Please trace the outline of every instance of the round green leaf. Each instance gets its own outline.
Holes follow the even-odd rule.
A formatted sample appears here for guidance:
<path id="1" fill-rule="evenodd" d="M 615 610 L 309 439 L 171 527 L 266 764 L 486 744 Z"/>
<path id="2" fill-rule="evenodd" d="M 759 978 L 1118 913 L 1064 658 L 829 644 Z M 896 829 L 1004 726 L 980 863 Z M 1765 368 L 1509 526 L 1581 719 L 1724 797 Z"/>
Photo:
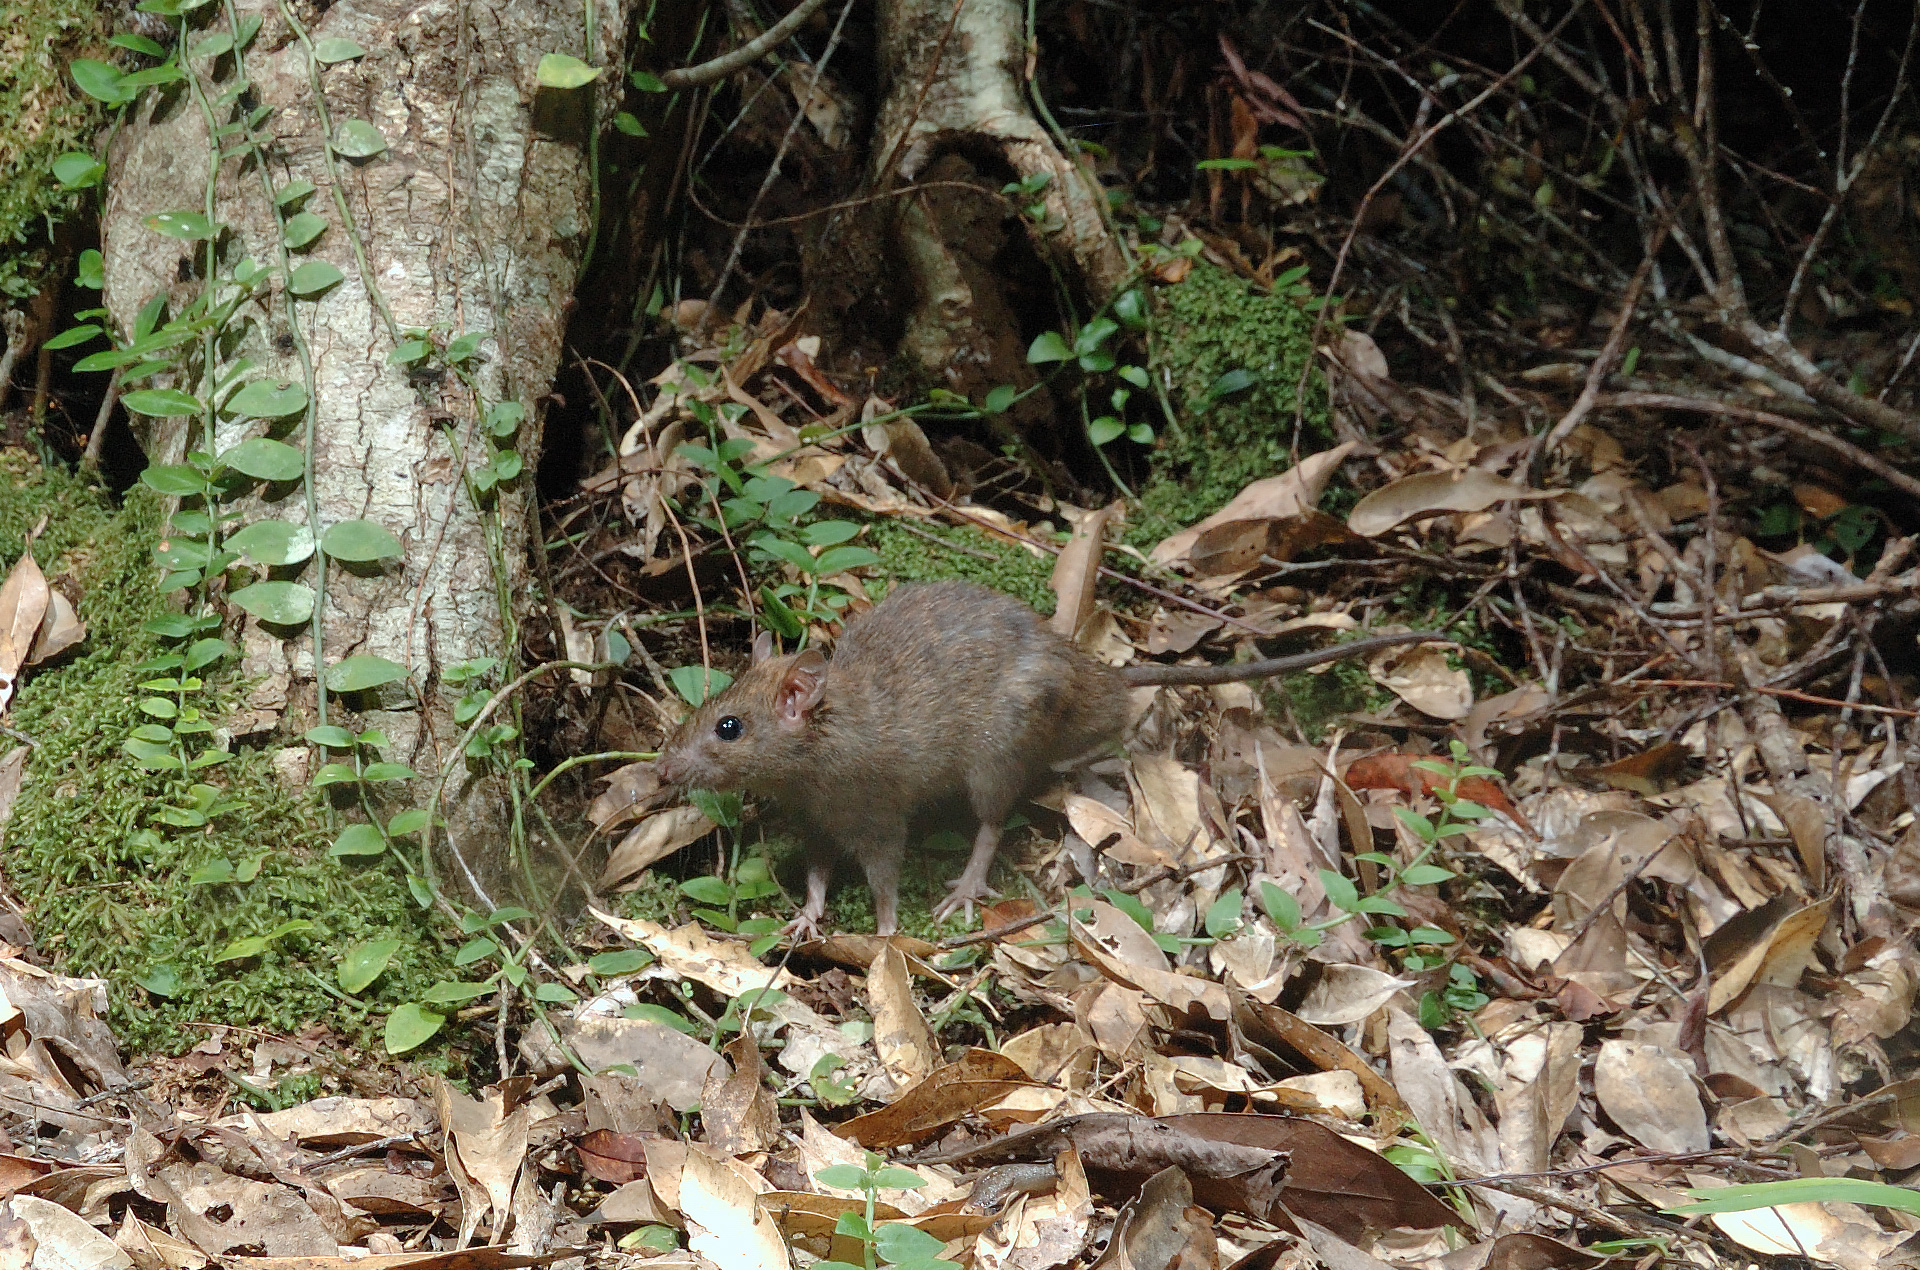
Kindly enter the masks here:
<path id="1" fill-rule="evenodd" d="M 1019 393 L 1015 385 L 999 385 L 988 392 L 982 406 L 987 412 L 997 414 L 1003 413 L 1010 408 Z"/>
<path id="2" fill-rule="evenodd" d="M 104 286 L 104 258 L 97 249 L 89 248 L 82 251 L 78 259 L 75 282 L 78 286 L 98 290 Z"/>
<path id="3" fill-rule="evenodd" d="M 397 537 L 383 527 L 369 520 L 356 520 L 334 524 L 322 536 L 321 549 L 332 559 L 354 562 L 366 562 L 400 556 L 404 549 Z"/>
<path id="4" fill-rule="evenodd" d="M 325 291 L 343 280 L 344 274 L 335 266 L 323 260 L 309 260 L 292 270 L 288 280 L 288 288 L 295 295 L 304 298 L 311 298 Z"/>
<path id="5" fill-rule="evenodd" d="M 190 56 L 197 59 L 221 56 L 230 51 L 234 44 L 232 34 L 225 32 L 215 32 L 197 41 L 190 50 Z"/>
<path id="6" fill-rule="evenodd" d="M 329 667 L 327 674 L 328 689 L 335 692 L 357 692 L 405 679 L 408 673 L 405 667 L 387 659 L 372 654 L 355 654 Z"/>
<path id="7" fill-rule="evenodd" d="M 842 546 L 827 549 L 815 560 L 815 571 L 822 576 L 850 569 L 869 566 L 880 562 L 880 556 L 868 548 L 851 546 Z"/>
<path id="8" fill-rule="evenodd" d="M 1120 436 L 1125 431 L 1125 425 L 1119 420 L 1110 416 L 1102 416 L 1093 420 L 1089 426 L 1089 438 L 1095 446 L 1104 446 Z"/>
<path id="9" fill-rule="evenodd" d="M 389 1017 L 385 1029 L 384 1040 L 388 1053 L 397 1055 L 408 1052 L 431 1038 L 444 1024 L 445 1016 L 412 1002 L 398 1007 Z"/>
<path id="10" fill-rule="evenodd" d="M 1027 354 L 1028 363 L 1037 364 L 1063 361 L 1071 357 L 1072 353 L 1063 337 L 1056 331 L 1048 331 L 1042 333 L 1033 340 Z"/>
<path id="11" fill-rule="evenodd" d="M 263 520 L 249 524 L 231 536 L 226 543 L 227 548 L 244 555 L 259 564 L 270 567 L 297 564 L 309 559 L 315 547 L 307 526 L 279 520 Z"/>
<path id="12" fill-rule="evenodd" d="M 282 418 L 304 410 L 308 402 L 308 394 L 304 386 L 286 381 L 253 380 L 245 385 L 227 399 L 223 409 L 229 414 L 240 417 L 266 419 Z"/>
<path id="13" fill-rule="evenodd" d="M 125 393 L 121 399 L 124 406 L 132 412 L 156 418 L 200 414 L 203 409 L 202 403 L 193 395 L 174 389 L 148 389 Z"/>
<path id="14" fill-rule="evenodd" d="M 350 119 L 341 122 L 336 130 L 332 146 L 335 152 L 347 158 L 369 158 L 385 152 L 388 147 L 384 137 L 374 125 L 364 120 Z"/>
<path id="15" fill-rule="evenodd" d="M 562 90 L 572 90 L 582 87 L 598 78 L 600 70 L 573 56 L 561 53 L 547 53 L 541 57 L 537 70 L 537 79 L 540 86 Z"/>
<path id="16" fill-rule="evenodd" d="M 630 974 L 644 968 L 654 960 L 653 955 L 645 949 L 621 949 L 599 953 L 588 959 L 588 967 L 595 975 L 614 976 Z"/>
<path id="17" fill-rule="evenodd" d="M 144 223 L 152 230 L 165 236 L 185 241 L 196 241 L 212 238 L 218 229 L 217 225 L 201 212 L 182 210 L 159 212 L 145 218 Z"/>
<path id="18" fill-rule="evenodd" d="M 229 598 L 244 610 L 263 621 L 278 625 L 295 625 L 303 623 L 313 614 L 314 594 L 310 588 L 298 583 L 269 581 L 254 584 L 233 591 Z"/>
<path id="19" fill-rule="evenodd" d="M 284 208 L 294 204 L 314 193 L 316 188 L 311 182 L 304 180 L 297 180 L 280 189 L 275 195 L 275 202 L 277 206 Z"/>
<path id="20" fill-rule="evenodd" d="M 353 734 L 346 729 L 337 725 L 321 725 L 308 730 L 302 738 L 315 745 L 336 749 L 350 749 L 354 747 L 355 741 Z"/>
<path id="21" fill-rule="evenodd" d="M 324 66 L 352 60 L 366 55 L 366 50 L 352 40 L 341 37 L 327 37 L 314 42 L 312 55 L 315 61 Z"/>
<path id="22" fill-rule="evenodd" d="M 153 465 L 142 471 L 141 482 L 162 495 L 178 497 L 204 493 L 207 488 L 207 479 L 194 468 L 182 465 Z"/>
<path id="23" fill-rule="evenodd" d="M 395 938 L 357 943 L 348 949 L 341 961 L 337 973 L 337 980 L 341 988 L 350 994 L 357 994 L 371 984 L 384 970 L 400 946 L 400 941 Z"/>
<path id="24" fill-rule="evenodd" d="M 816 521 L 803 529 L 803 536 L 809 545 L 826 547 L 838 545 L 851 540 L 860 533 L 860 526 L 851 521 Z"/>
<path id="25" fill-rule="evenodd" d="M 294 250 L 304 248 L 315 240 L 327 227 L 325 219 L 310 211 L 300 211 L 285 222 L 284 240 L 287 247 Z"/>
<path id="26" fill-rule="evenodd" d="M 80 189 L 96 185 L 105 173 L 105 167 L 92 154 L 79 151 L 68 151 L 58 156 L 51 165 L 52 174 L 66 189 Z"/>
<path id="27" fill-rule="evenodd" d="M 375 826 L 368 824 L 352 824 L 345 827 L 330 849 L 329 854 L 335 857 L 380 855 L 386 848 L 386 841 Z"/>
<path id="28" fill-rule="evenodd" d="M 88 95 L 109 104 L 121 104 L 132 100 L 135 95 L 134 91 L 122 85 L 125 74 L 111 64 L 92 59 L 75 59 L 70 65 L 69 70 L 77 86 Z"/>
<path id="29" fill-rule="evenodd" d="M 242 442 L 220 454 L 218 462 L 248 476 L 267 481 L 289 481 L 299 478 L 305 472 L 305 454 L 295 447 L 266 438 L 253 438 Z"/>
<path id="30" fill-rule="evenodd" d="M 416 833 L 427 824 L 427 812 L 422 808 L 409 808 L 395 815 L 388 824 L 388 835 L 393 836 L 404 836 Z"/>

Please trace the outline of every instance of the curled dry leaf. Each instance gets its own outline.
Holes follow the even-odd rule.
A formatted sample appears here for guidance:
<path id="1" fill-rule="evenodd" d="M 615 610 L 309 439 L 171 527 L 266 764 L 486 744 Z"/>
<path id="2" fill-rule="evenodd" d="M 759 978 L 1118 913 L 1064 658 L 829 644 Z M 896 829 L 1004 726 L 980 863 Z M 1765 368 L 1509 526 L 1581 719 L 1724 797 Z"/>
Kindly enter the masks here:
<path id="1" fill-rule="evenodd" d="M 21 557 L 0 587 L 0 711 L 4 711 L 12 696 L 19 672 L 27 662 L 29 653 L 38 635 L 49 605 L 49 590 L 44 577 L 29 551 Z"/>
<path id="2" fill-rule="evenodd" d="M 1472 683 L 1467 671 L 1449 666 L 1446 651 L 1434 645 L 1419 645 L 1407 649 L 1389 650 L 1377 656 L 1369 665 L 1376 681 L 1416 709 L 1431 717 L 1446 720 L 1464 719 L 1473 706 Z"/>
<path id="3" fill-rule="evenodd" d="M 1364 496 L 1349 513 L 1347 527 L 1364 538 L 1375 538 L 1412 519 L 1447 512 L 1479 512 L 1501 502 L 1559 497 L 1560 491 L 1537 491 L 1478 468 L 1449 472 L 1430 472 L 1402 478 Z"/>
<path id="4" fill-rule="evenodd" d="M 1149 554 L 1156 563 L 1171 564 L 1185 558 L 1203 532 L 1232 522 L 1280 520 L 1313 511 L 1335 471 L 1357 444 L 1348 441 L 1332 449 L 1302 459 L 1296 466 L 1281 475 L 1252 482 L 1219 511 L 1192 526 L 1166 537 Z"/>
<path id="5" fill-rule="evenodd" d="M 638 875 L 653 864 L 711 832 L 716 826 L 701 812 L 690 806 L 678 806 L 650 815 L 628 832 L 610 853 L 596 885 L 602 889 L 619 889 L 623 883 L 637 884 Z"/>
<path id="6" fill-rule="evenodd" d="M 936 1134 L 950 1124 L 995 1103 L 1012 1092 L 1036 1085 L 1014 1061 L 989 1051 L 973 1049 L 963 1054 L 959 1060 L 936 1070 L 907 1090 L 888 1107 L 856 1117 L 835 1128 L 836 1133 L 871 1150 L 883 1150 L 918 1142 Z"/>
<path id="7" fill-rule="evenodd" d="M 1094 594 L 1105 543 L 1107 527 L 1121 506 L 1116 502 L 1081 516 L 1075 525 L 1073 535 L 1056 558 L 1049 584 L 1057 599 L 1055 612 L 1048 622 L 1048 627 L 1063 638 L 1073 640 L 1093 610 Z"/>
<path id="8" fill-rule="evenodd" d="M 747 1034 L 726 1045 L 724 1055 L 733 1065 L 730 1073 L 723 1064 L 708 1067 L 701 1099 L 701 1115 L 708 1145 L 735 1156 L 766 1150 L 779 1142 L 779 1109 L 772 1090 L 766 1083 L 767 1072 L 757 1039 Z"/>
<path id="9" fill-rule="evenodd" d="M 654 796 L 662 787 L 653 761 L 644 760 L 625 765 L 602 777 L 607 784 L 607 789 L 594 799 L 588 810 L 588 818 L 598 830 L 606 830 L 638 814 L 637 809 Z"/>

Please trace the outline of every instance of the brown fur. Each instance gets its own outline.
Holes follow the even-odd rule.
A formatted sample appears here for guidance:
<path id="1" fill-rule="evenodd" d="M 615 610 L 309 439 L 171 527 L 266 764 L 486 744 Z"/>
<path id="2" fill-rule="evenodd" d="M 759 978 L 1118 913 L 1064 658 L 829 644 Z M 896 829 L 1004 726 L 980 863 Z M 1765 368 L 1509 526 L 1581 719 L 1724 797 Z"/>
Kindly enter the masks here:
<path id="1" fill-rule="evenodd" d="M 1118 740 L 1125 724 L 1127 688 L 1138 684 L 1220 682 L 1264 677 L 1394 644 L 1438 637 L 1427 635 L 1382 636 L 1295 656 L 1219 667 L 1141 666 L 1118 670 L 1090 657 L 1048 629 L 1031 609 L 1017 600 L 970 583 L 946 582 L 901 587 L 873 610 L 848 622 L 830 662 L 817 651 L 761 657 L 728 688 L 698 708 L 664 745 L 657 769 L 664 783 L 768 796 L 799 823 L 808 840 L 808 897 L 794 928 L 817 931 L 833 864 L 843 848 L 858 859 L 870 880 L 879 932 L 890 935 L 896 927 L 898 883 L 909 820 L 916 811 L 945 799 L 964 798 L 980 824 L 968 866 L 937 913 L 943 915 L 990 894 L 988 874 L 1006 816 L 1054 769 Z M 737 720 L 737 736 L 725 740 L 719 728 L 726 719 Z"/>

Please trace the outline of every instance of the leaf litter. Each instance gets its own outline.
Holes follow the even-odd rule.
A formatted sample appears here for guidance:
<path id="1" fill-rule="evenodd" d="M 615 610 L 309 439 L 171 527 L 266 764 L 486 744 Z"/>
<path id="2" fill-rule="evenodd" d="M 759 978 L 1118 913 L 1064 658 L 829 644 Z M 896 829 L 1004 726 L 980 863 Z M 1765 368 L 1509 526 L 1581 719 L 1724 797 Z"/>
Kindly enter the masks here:
<path id="1" fill-rule="evenodd" d="M 101 1022 L 103 986 L 0 958 L 7 1047 L 0 1099 L 34 1129 L 0 1171 L 14 1247 L 58 1246 L 73 1264 L 179 1267 L 626 1265 L 764 1267 L 864 1260 L 867 1241 L 902 1265 L 1536 1268 L 1670 1262 L 1730 1267 L 1755 1254 L 1847 1268 L 1912 1263 L 1920 1215 L 1889 1198 L 1920 1164 L 1920 1082 L 1902 1079 L 1918 968 L 1905 934 L 1920 898 L 1908 709 L 1879 663 L 1873 627 L 1916 591 L 1910 541 L 1891 542 L 1865 579 L 1764 551 L 1710 523 L 1702 484 L 1644 488 L 1601 428 L 1585 422 L 1567 440 L 1591 474 L 1577 484 L 1528 486 L 1524 445 L 1425 441 L 1365 456 L 1373 487 L 1342 520 L 1316 509 L 1329 480 L 1365 453 L 1347 443 L 1250 487 L 1222 512 L 1131 556 L 1149 582 L 1112 568 L 1114 515 L 1035 494 L 985 505 L 915 425 L 872 425 L 890 406 L 833 393 L 785 314 L 767 313 L 710 376 L 663 375 L 611 468 L 582 484 L 627 517 L 635 584 L 658 605 L 728 579 L 714 545 L 692 546 L 674 510 L 702 478 L 682 449 L 698 404 L 745 455 L 822 505 L 975 531 L 1055 565 L 1056 627 L 1111 660 L 1229 652 L 1249 639 L 1358 628 L 1381 594 L 1424 570 L 1479 588 L 1471 615 L 1524 652 L 1513 670 L 1475 641 L 1390 651 L 1357 668 L 1375 697 L 1308 744 L 1292 720 L 1262 713 L 1252 687 L 1141 692 L 1132 747 L 1041 799 L 1022 871 L 1031 893 L 987 908 L 980 932 L 940 941 L 835 934 L 770 965 L 733 932 L 590 911 L 591 943 L 645 951 L 647 963 L 517 1031 L 512 1076 L 471 1094 L 423 1076 L 379 1097 L 336 1094 L 275 1112 L 235 1114 L 194 1094 L 193 1076 L 227 1069 L 272 1083 L 311 1068 L 295 1048 L 233 1035 L 136 1081 Z M 616 893 L 715 827 L 710 808 L 675 803 L 644 762 L 612 773 L 590 819 L 614 843 L 597 886 Z M 25 558 L 0 594 L 7 679 L 85 637 Z M 1335 360 L 1386 394 L 1385 364 L 1358 348 Z M 863 605 L 864 556 L 821 579 Z M 1857 671 L 1834 690 L 1821 675 L 1851 655 Z"/>

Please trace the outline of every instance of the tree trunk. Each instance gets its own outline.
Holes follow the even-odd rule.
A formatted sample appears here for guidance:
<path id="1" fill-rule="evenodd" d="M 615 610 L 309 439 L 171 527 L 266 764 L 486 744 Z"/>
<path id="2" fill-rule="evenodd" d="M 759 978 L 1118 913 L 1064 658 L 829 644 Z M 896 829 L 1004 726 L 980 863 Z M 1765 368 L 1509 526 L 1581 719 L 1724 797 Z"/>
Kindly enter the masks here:
<path id="1" fill-rule="evenodd" d="M 1127 278 L 1127 264 L 1105 223 L 1100 189 L 1089 171 L 1061 151 L 1028 104 L 1025 79 L 1024 7 L 1015 0 L 878 0 L 878 110 L 869 153 L 867 187 L 875 194 L 915 187 L 901 197 L 868 203 L 828 223 L 807 267 L 819 325 L 839 347 L 858 347 L 860 334 L 839 329 L 856 322 L 898 329 L 896 352 L 919 366 L 937 385 L 977 401 L 996 385 L 1032 383 L 1017 293 L 1053 287 L 1041 262 L 1006 251 L 1023 231 L 1012 210 L 1036 204 L 1045 210 L 1031 244 L 1072 287 L 1074 303 L 1103 304 Z M 1014 421 L 1024 433 L 1058 426 L 1051 401 L 1039 393 L 1014 408 Z M 1001 186 L 1023 181 L 1039 192 L 1008 201 Z"/>
<path id="2" fill-rule="evenodd" d="M 335 523 L 366 518 L 395 534 L 405 553 L 373 566 L 310 562 L 273 572 L 319 592 L 317 619 L 294 630 L 246 617 L 240 636 L 247 674 L 261 677 L 250 725 L 280 724 L 294 736 L 316 720 L 315 665 L 332 666 L 350 654 L 376 654 L 406 667 L 410 677 L 357 701 L 362 714 L 335 722 L 382 727 L 392 742 L 385 756 L 417 767 L 419 804 L 459 744 L 443 671 L 474 658 L 498 659 L 493 685 L 510 676 L 527 603 L 531 483 L 540 443 L 540 407 L 559 358 L 576 272 L 592 228 L 591 135 L 612 104 L 604 88 L 542 89 L 535 70 L 546 52 L 619 67 L 630 9 L 616 0 L 585 9 L 599 25 L 583 48 L 582 8 L 520 0 L 474 7 L 410 0 L 337 0 L 300 33 L 271 0 L 240 0 L 186 40 L 260 22 L 244 52 L 192 59 L 196 84 L 146 92 L 111 149 L 109 203 L 102 227 L 106 303 L 123 333 L 149 298 L 164 292 L 175 315 L 206 288 L 207 245 L 154 233 L 146 218 L 170 210 L 209 211 L 221 226 L 215 275 L 225 278 L 247 256 L 275 272 L 206 348 L 190 354 L 173 386 L 202 395 L 249 358 L 262 377 L 301 383 L 311 362 L 311 415 L 268 433 L 309 451 L 310 494 L 301 480 L 264 485 L 238 503 L 244 523 L 270 517 L 310 527 L 316 541 Z M 508 802 L 497 775 L 452 784 L 443 805 L 450 842 L 470 862 L 501 852 Z M 173 463 L 208 444 L 202 419 L 157 419 L 143 436 L 153 463 Z M 396 347 L 428 333 L 439 347 L 467 332 L 482 338 L 462 380 L 435 357 L 409 366 L 389 361 Z M 282 223 L 301 205 L 274 199 L 299 181 L 316 187 L 303 206 L 326 223 L 317 239 L 282 262 Z M 259 154 L 215 160 L 208 121 L 226 125 L 264 107 Z M 292 296 L 286 271 L 317 261 L 331 263 L 345 277 L 323 293 Z M 517 435 L 492 441 L 483 424 L 490 406 L 516 401 L 526 413 Z M 474 497 L 496 447 L 517 452 L 524 473 Z M 219 419 L 212 426 L 215 453 L 262 432 L 259 420 Z M 252 87 L 226 103 L 243 74 Z M 243 135 L 223 131 L 230 156 Z"/>

